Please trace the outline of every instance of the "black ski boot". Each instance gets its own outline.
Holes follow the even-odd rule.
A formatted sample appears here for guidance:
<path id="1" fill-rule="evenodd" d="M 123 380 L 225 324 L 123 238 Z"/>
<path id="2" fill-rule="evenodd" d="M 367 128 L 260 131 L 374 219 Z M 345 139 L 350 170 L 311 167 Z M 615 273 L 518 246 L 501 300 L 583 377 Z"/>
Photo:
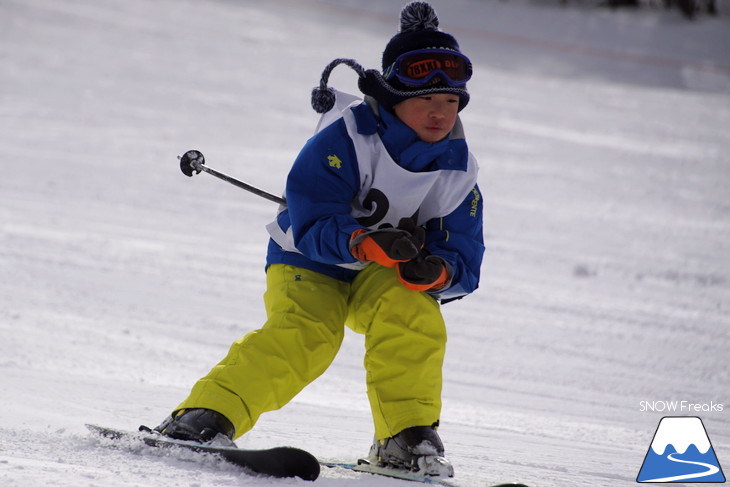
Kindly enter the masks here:
<path id="1" fill-rule="evenodd" d="M 438 422 L 431 426 L 417 426 L 408 428 L 393 436 L 380 441 L 376 440 L 371 448 L 369 456 L 365 462 L 380 466 L 385 466 L 415 471 L 424 475 L 450 477 L 454 475 L 453 465 L 444 457 L 444 447 L 436 430 Z"/>
<path id="2" fill-rule="evenodd" d="M 153 430 L 161 434 L 174 439 L 190 441 L 218 446 L 236 447 L 233 441 L 235 430 L 233 425 L 224 415 L 209 409 L 183 409 L 165 419 L 165 421 Z"/>

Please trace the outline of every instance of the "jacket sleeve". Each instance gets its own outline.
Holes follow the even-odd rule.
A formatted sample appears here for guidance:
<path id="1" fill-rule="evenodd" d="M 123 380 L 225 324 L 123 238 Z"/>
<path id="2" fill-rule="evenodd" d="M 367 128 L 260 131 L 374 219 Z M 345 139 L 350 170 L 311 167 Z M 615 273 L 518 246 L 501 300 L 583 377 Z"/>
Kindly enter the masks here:
<path id="1" fill-rule="evenodd" d="M 425 248 L 432 254 L 442 258 L 451 266 L 453 272 L 451 281 L 448 287 L 432 294 L 441 299 L 442 303 L 461 298 L 477 289 L 479 283 L 481 262 L 484 253 L 483 232 L 483 205 L 482 194 L 476 185 L 460 205 L 451 213 L 445 217 L 433 219 L 426 223 L 426 239 Z"/>
<path id="2" fill-rule="evenodd" d="M 312 137 L 303 148 L 294 163 L 287 179 L 286 192 L 288 211 L 296 248 L 305 256 L 315 261 L 327 264 L 336 264 L 357 262 L 348 249 L 351 232 L 361 227 L 350 214 L 352 201 L 359 189 L 359 172 L 354 147 L 345 127 L 343 120 L 339 120 Z"/>

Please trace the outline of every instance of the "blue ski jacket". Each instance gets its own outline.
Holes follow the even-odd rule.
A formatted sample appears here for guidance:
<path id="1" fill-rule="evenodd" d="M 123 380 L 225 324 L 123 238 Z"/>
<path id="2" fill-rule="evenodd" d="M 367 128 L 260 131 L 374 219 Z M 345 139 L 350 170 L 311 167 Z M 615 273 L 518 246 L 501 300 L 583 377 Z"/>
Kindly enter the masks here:
<path id="1" fill-rule="evenodd" d="M 269 227 L 272 235 L 287 232 L 292 236 L 295 249 L 282 248 L 280 237 L 270 239 L 267 256 L 267 266 L 277 263 L 289 264 L 319 272 L 349 283 L 358 273 L 357 261 L 349 251 L 350 235 L 359 228 L 378 228 L 378 210 L 389 207 L 387 199 L 378 191 L 385 200 L 364 198 L 364 205 L 375 209 L 372 217 L 355 218 L 353 208 L 371 175 L 361 175 L 364 161 L 358 161 L 355 138 L 379 137 L 390 158 L 404 170 L 397 173 L 403 188 L 408 188 L 409 179 L 421 173 L 436 171 L 466 171 L 470 156 L 477 166 L 469 152 L 458 120 L 451 137 L 436 143 L 427 143 L 420 140 L 415 132 L 388 111 L 369 100 L 351 107 L 350 128 L 342 116 L 309 139 L 297 157 L 287 178 L 285 193 L 287 206 L 281 207 L 276 219 Z M 425 250 L 449 263 L 453 275 L 448 287 L 431 294 L 443 303 L 471 293 L 478 287 L 483 250 L 483 200 L 475 180 L 451 212 L 418 223 L 426 228 Z M 408 194 L 391 194 L 390 198 L 407 200 Z M 398 216 L 411 217 L 412 213 Z"/>

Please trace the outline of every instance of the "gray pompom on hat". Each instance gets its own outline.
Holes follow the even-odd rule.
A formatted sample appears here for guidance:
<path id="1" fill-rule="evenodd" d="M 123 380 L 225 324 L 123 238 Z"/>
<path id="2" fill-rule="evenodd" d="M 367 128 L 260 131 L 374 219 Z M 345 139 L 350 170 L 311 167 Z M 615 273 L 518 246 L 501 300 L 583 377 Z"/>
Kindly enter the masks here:
<path id="1" fill-rule="evenodd" d="M 448 49 L 460 52 L 459 45 L 456 39 L 449 34 L 438 29 L 439 25 L 439 19 L 434 9 L 427 2 L 415 1 L 406 5 L 402 10 L 400 16 L 400 31 L 390 39 L 382 55 L 382 69 L 385 70 L 402 54 L 420 49 L 435 48 Z"/>

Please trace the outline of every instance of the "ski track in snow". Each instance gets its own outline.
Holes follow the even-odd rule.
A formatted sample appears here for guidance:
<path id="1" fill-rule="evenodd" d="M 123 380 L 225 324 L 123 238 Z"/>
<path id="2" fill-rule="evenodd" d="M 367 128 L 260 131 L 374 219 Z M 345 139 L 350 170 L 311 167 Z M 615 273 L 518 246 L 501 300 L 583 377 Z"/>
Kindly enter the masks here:
<path id="1" fill-rule="evenodd" d="M 292 160 L 317 123 L 308 98 L 325 65 L 336 57 L 353 57 L 369 68 L 379 65 L 381 50 L 396 28 L 399 7 L 386 0 L 282 0 L 269 2 L 101 0 L 6 0 L 0 3 L 0 146 L 3 150 L 0 204 L 0 479 L 2 486 L 234 486 L 303 485 L 301 480 L 258 479 L 208 458 L 180 458 L 128 444 L 124 449 L 89 436 L 83 425 L 90 422 L 134 430 L 141 423 L 155 425 L 185 396 L 191 384 L 222 357 L 232 341 L 263 324 L 265 228 L 276 206 L 206 175 L 181 176 L 175 156 L 195 147 L 203 152 L 209 165 L 279 194 Z M 513 481 L 544 487 L 632 485 L 662 413 L 639 412 L 639 401 L 668 400 L 728 404 L 730 305 L 730 136 L 729 13 L 685 23 L 674 11 L 629 12 L 555 7 L 557 2 L 434 0 L 444 30 L 455 34 L 475 64 L 471 103 L 463 115 L 470 147 L 480 161 L 487 245 L 481 288 L 473 295 L 444 308 L 450 333 L 446 363 L 441 433 L 461 486 Z M 366 453 L 372 437 L 362 366 L 362 338 L 349 332 L 332 368 L 282 410 L 265 415 L 255 429 L 238 441 L 242 447 L 299 446 L 326 460 L 352 460 Z M 701 413 L 720 463 L 730 463 L 730 423 L 726 411 Z M 403 482 L 325 469 L 318 486 L 396 486 Z M 356 75 L 343 67 L 333 73 L 330 85 L 354 92 Z"/>

